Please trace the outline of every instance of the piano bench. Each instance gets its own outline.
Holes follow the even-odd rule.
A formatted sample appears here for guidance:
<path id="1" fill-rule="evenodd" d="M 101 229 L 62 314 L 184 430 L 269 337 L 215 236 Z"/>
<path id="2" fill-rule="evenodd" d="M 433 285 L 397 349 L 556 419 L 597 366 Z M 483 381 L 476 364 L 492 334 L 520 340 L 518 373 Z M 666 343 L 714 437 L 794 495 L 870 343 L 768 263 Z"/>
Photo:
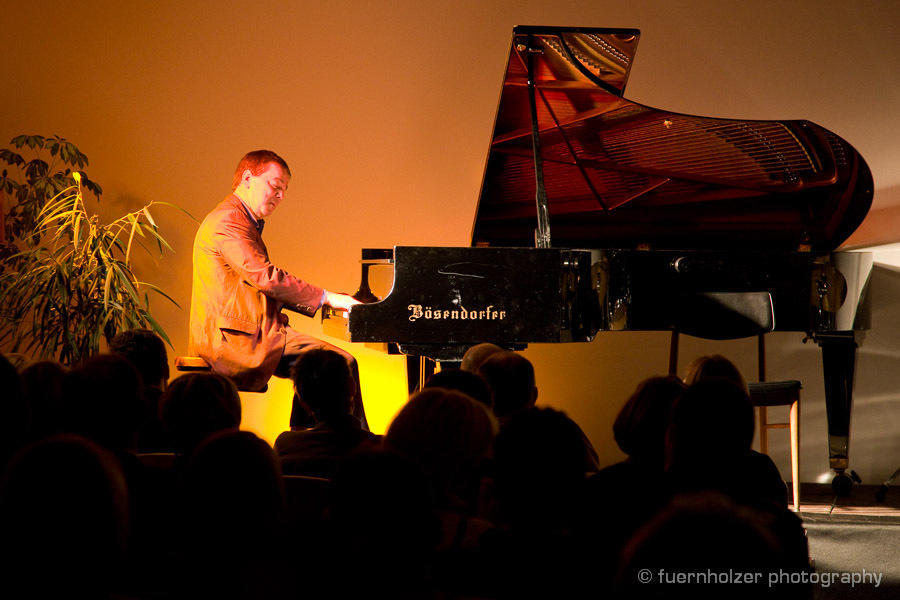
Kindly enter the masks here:
<path id="1" fill-rule="evenodd" d="M 760 450 L 763 454 L 768 454 L 768 430 L 789 428 L 790 432 L 790 445 L 793 499 L 793 509 L 799 512 L 799 403 L 802 386 L 800 381 L 792 380 L 782 381 L 748 383 L 750 402 L 759 410 L 759 430 Z M 773 406 L 790 406 L 789 422 L 768 422 L 767 408 Z"/>
<path id="2" fill-rule="evenodd" d="M 197 356 L 177 356 L 175 362 L 176 370 L 184 372 L 207 372 L 211 371 L 211 367 L 207 361 L 201 357 Z"/>

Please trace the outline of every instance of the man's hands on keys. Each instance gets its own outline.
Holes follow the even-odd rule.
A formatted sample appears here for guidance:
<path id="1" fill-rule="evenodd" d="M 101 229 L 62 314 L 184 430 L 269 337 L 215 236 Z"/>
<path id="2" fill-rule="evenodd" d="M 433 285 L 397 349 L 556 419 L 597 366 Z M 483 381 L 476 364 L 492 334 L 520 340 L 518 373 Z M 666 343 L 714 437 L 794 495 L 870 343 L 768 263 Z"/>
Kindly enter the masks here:
<path id="1" fill-rule="evenodd" d="M 330 292 L 326 291 L 326 295 L 325 304 L 335 309 L 347 311 L 352 307 L 361 303 L 349 295 Z"/>

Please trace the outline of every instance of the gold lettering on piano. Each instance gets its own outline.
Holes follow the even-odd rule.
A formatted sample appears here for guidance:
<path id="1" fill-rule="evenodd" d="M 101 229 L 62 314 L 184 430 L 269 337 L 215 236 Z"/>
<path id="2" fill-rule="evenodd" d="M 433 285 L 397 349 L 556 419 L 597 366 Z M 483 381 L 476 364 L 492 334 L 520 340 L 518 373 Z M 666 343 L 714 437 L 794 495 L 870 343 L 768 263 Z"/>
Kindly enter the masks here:
<path id="1" fill-rule="evenodd" d="M 408 319 L 413 322 L 419 319 L 432 320 L 504 320 L 507 314 L 505 310 L 498 309 L 492 305 L 480 310 L 468 310 L 461 306 L 453 309 L 436 309 L 432 307 L 414 304 L 409 304 L 408 309 L 410 312 Z"/>

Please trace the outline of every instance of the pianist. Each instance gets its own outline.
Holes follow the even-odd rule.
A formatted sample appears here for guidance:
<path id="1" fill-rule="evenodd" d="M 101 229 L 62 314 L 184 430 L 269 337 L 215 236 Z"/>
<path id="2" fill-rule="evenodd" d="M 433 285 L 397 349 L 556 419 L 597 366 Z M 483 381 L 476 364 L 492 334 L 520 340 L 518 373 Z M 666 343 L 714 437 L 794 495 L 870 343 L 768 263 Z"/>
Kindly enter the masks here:
<path id="1" fill-rule="evenodd" d="M 290 364 L 305 350 L 315 347 L 327 347 L 345 357 L 357 382 L 353 413 L 366 425 L 359 389 L 358 367 L 354 358 L 343 350 L 289 328 L 287 316 L 280 311 L 284 308 L 312 317 L 323 304 L 344 310 L 359 303 L 348 295 L 333 293 L 297 278 L 271 263 L 261 235 L 265 218 L 272 214 L 284 198 L 290 178 L 289 165 L 279 156 L 267 149 L 247 153 L 239 163 L 232 181 L 233 191 L 206 216 L 198 229 L 193 248 L 193 277 L 190 322 L 189 352 L 204 358 L 215 372 L 228 376 L 243 390 L 262 391 L 271 375 L 288 377 Z"/>

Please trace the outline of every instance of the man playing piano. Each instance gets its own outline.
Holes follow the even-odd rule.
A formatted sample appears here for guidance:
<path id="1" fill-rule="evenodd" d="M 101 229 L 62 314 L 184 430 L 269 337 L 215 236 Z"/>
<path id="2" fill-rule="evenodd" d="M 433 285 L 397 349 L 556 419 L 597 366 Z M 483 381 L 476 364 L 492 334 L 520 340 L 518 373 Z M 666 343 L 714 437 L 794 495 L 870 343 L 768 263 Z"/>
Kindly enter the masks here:
<path id="1" fill-rule="evenodd" d="M 189 352 L 207 361 L 215 372 L 228 376 L 243 390 L 261 391 L 272 375 L 288 377 L 290 364 L 305 350 L 315 347 L 325 347 L 344 355 L 357 382 L 353 414 L 367 425 L 359 391 L 358 367 L 354 358 L 343 350 L 290 328 L 287 316 L 280 311 L 284 308 L 312 317 L 323 304 L 344 310 L 359 303 L 350 296 L 331 292 L 297 278 L 272 263 L 261 237 L 265 218 L 272 214 L 284 198 L 291 176 L 287 163 L 275 153 L 267 150 L 258 150 L 246 154 L 239 163 L 232 181 L 233 191 L 206 216 L 198 229 L 193 248 L 193 278 L 190 323 Z"/>

